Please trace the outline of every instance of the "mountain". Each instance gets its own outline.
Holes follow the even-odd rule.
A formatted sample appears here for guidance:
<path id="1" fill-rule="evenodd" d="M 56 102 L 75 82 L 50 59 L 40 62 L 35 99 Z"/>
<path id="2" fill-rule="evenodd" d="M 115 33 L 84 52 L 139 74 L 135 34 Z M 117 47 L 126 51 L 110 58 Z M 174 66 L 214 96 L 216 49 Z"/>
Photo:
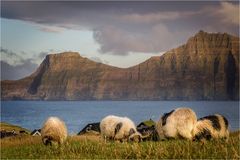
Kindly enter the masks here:
<path id="1" fill-rule="evenodd" d="M 110 66 L 92 61 L 82 57 L 76 52 L 67 52 L 47 55 L 37 70 L 29 76 L 17 81 L 1 81 L 1 98 L 4 100 L 239 100 L 239 38 L 225 33 L 208 33 L 201 31 L 189 39 L 186 44 L 171 50 L 160 56 L 152 57 L 144 62 L 132 67 L 124 69 Z"/>

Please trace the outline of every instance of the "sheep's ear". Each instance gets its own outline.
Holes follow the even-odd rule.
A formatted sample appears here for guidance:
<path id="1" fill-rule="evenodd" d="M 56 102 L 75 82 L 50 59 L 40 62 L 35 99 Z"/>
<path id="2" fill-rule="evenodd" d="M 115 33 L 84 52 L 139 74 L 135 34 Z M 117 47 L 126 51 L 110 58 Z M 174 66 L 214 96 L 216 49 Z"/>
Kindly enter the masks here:
<path id="1" fill-rule="evenodd" d="M 132 127 L 129 132 L 129 135 L 131 135 L 135 133 L 135 131 Z"/>
<path id="2" fill-rule="evenodd" d="M 121 128 L 123 124 L 122 122 L 121 122 L 117 124 L 115 128 L 115 135 L 118 133 Z"/>

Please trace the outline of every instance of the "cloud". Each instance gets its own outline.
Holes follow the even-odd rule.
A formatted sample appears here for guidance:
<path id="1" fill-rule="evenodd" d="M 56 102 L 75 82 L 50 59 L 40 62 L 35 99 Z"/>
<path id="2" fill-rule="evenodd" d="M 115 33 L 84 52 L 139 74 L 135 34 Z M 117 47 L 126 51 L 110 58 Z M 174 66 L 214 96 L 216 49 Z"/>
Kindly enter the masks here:
<path id="1" fill-rule="evenodd" d="M 221 25 L 230 26 L 239 26 L 239 3 L 226 2 L 226 1 L 224 2 L 220 2 L 220 6 L 219 4 L 216 8 L 216 6 L 207 6 L 203 8 L 199 11 L 199 14 L 204 15 L 204 14 L 211 18 L 212 22 L 210 22 L 210 25 L 215 26 Z"/>
<path id="2" fill-rule="evenodd" d="M 102 58 L 96 57 L 90 57 L 89 59 L 93 60 L 94 61 L 99 63 L 108 64 L 109 62 L 105 60 L 100 59 Z"/>
<path id="3" fill-rule="evenodd" d="M 1 54 L 2 53 L 8 54 L 7 55 L 12 57 L 13 56 L 19 56 L 17 55 L 13 52 L 7 49 L 5 49 L 1 47 L 0 52 L 1 50 Z"/>
<path id="4" fill-rule="evenodd" d="M 233 24 L 239 26 L 239 4 L 234 5 L 234 4 L 227 2 L 221 2 L 221 6 L 219 10 L 216 11 L 217 16 L 218 15 L 221 15 L 222 17 L 222 22 L 225 24 Z"/>
<path id="5" fill-rule="evenodd" d="M 1 55 L 1 59 L 8 63 L 9 64 L 14 65 L 12 66 L 20 65 L 26 62 L 26 60 L 31 62 L 34 63 L 38 64 L 42 62 L 42 61 L 46 56 L 47 55 L 51 53 L 57 53 L 58 51 L 51 49 L 50 49 L 46 51 L 42 51 L 38 53 L 32 53 L 30 57 L 29 56 L 29 55 L 22 51 L 18 53 L 16 53 L 8 49 L 2 48 L 2 46 L 0 51 Z"/>
<path id="6" fill-rule="evenodd" d="M 102 63 L 102 60 L 98 57 L 90 57 L 90 59 L 96 62 Z"/>
<path id="7" fill-rule="evenodd" d="M 38 64 L 35 63 L 33 58 L 22 57 L 21 55 L 22 53 L 25 57 L 25 52 L 21 52 L 21 54 L 16 53 L 8 49 L 2 48 L 1 46 L 1 80 L 14 80 L 22 78 L 29 75 L 30 74 L 37 68 Z"/>
<path id="8" fill-rule="evenodd" d="M 29 75 L 35 71 L 38 65 L 31 62 L 31 60 L 26 60 L 23 64 L 17 65 L 16 66 L 8 64 L 7 62 L 1 61 L 1 80 L 16 80 L 24 77 Z"/>
<path id="9" fill-rule="evenodd" d="M 115 54 L 122 55 L 127 55 L 130 49 L 131 50 L 138 50 L 143 51 L 145 46 L 142 46 L 140 49 L 138 45 L 141 45 L 139 41 L 134 41 L 136 38 L 137 40 L 136 35 L 128 33 L 130 32 L 126 30 L 122 30 L 122 29 L 115 26 L 104 26 L 103 28 L 99 28 L 94 31 L 94 39 L 99 43 L 101 47 L 100 46 L 99 52 L 104 54 L 105 53 Z"/>
<path id="10" fill-rule="evenodd" d="M 95 40 L 99 43 L 101 47 L 100 46 L 99 52 L 103 54 L 107 54 L 128 55 L 130 51 L 131 52 L 148 53 L 158 53 L 162 51 L 168 50 L 180 44 L 181 44 L 182 38 L 187 37 L 189 37 L 185 35 L 190 35 L 185 32 L 171 31 L 164 25 L 160 24 L 157 24 L 152 26 L 147 29 L 143 30 L 143 32 L 135 32 L 131 30 L 124 30 L 115 26 L 106 26 L 103 28 L 94 31 L 94 36 Z"/>
<path id="11" fill-rule="evenodd" d="M 172 12 L 166 11 L 163 12 L 159 12 L 143 14 L 136 14 L 136 13 L 124 15 L 120 17 L 120 20 L 129 22 L 140 23 L 159 23 L 161 21 L 171 21 L 176 19 L 185 17 L 194 15 L 196 13 L 192 11 L 183 12 L 171 11 Z"/>
<path id="12" fill-rule="evenodd" d="M 164 2 L 108 2 L 55 2 L 10 2 L 2 1 L 2 17 L 12 19 L 16 19 L 33 22 L 41 26 L 39 29 L 45 32 L 51 32 L 58 33 L 63 29 L 88 30 L 93 31 L 94 40 L 99 44 L 99 52 L 103 54 L 122 55 L 124 56 L 130 53 L 157 53 L 165 51 L 184 43 L 188 37 L 192 35 L 201 29 L 214 32 L 227 32 L 233 34 L 238 35 L 239 31 L 239 2 L 196 1 L 190 1 L 178 2 L 174 1 Z"/>
<path id="13" fill-rule="evenodd" d="M 36 70 L 38 66 L 43 60 L 50 52 L 54 52 L 54 50 L 43 51 L 36 54 L 32 54 L 32 56 L 30 57 L 26 57 L 26 52 L 16 53 L 8 49 L 2 48 L 1 46 L 1 79 L 4 80 L 6 79 L 13 80 L 19 79 L 31 74 L 32 73 Z"/>
<path id="14" fill-rule="evenodd" d="M 216 6 L 212 5 L 206 6 L 200 9 L 194 17 L 197 21 L 195 21 L 194 25 L 197 26 L 202 27 L 199 29 L 209 32 L 226 32 L 233 35 L 239 36 L 239 2 L 235 2 L 231 1 L 232 2 L 219 2 L 219 5 Z"/>
<path id="15" fill-rule="evenodd" d="M 47 54 L 48 56 L 49 52 L 41 52 L 37 55 L 37 59 L 38 58 L 42 59 L 46 57 Z"/>
<path id="16" fill-rule="evenodd" d="M 64 31 L 64 29 L 59 27 L 45 26 L 40 26 L 39 28 L 41 31 L 53 33 L 60 33 Z"/>
<path id="17" fill-rule="evenodd" d="M 12 52 L 12 51 L 1 47 L 0 51 L 1 53 L 1 59 L 4 59 L 10 63 L 13 64 L 17 65 L 18 64 L 22 64 L 24 60 L 20 55 L 15 53 L 16 52 Z"/>

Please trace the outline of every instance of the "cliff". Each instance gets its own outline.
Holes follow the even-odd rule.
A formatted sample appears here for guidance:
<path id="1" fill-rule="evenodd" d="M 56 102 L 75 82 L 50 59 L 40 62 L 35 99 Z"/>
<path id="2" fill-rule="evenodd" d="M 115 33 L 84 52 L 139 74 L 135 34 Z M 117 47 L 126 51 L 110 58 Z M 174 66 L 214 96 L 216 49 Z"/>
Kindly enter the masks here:
<path id="1" fill-rule="evenodd" d="M 239 100 L 239 38 L 225 33 L 208 33 L 201 31 L 189 39 L 186 44 L 167 52 L 163 55 L 158 57 L 153 57 L 138 65 L 126 69 L 118 68 L 99 63 L 94 62 L 86 58 L 81 57 L 78 53 L 72 52 L 48 55 L 41 64 L 35 73 L 23 79 L 16 81 L 1 81 L 1 96 L 3 100 L 23 99 L 26 100 Z"/>

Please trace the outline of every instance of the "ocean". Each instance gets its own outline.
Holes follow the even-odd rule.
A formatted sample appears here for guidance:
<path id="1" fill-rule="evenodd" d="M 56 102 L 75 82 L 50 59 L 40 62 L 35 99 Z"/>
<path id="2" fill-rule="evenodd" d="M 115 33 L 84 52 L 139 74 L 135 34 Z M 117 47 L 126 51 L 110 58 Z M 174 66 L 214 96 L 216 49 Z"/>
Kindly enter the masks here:
<path id="1" fill-rule="evenodd" d="M 100 122 L 103 117 L 110 115 L 126 116 L 133 120 L 136 125 L 145 120 L 152 119 L 156 121 L 160 118 L 161 115 L 174 109 L 180 107 L 188 107 L 194 110 L 199 118 L 212 114 L 218 113 L 224 115 L 228 120 L 230 124 L 230 131 L 239 130 L 239 101 L 1 101 L 1 121 L 21 126 L 28 129 L 32 130 L 41 128 L 42 125 L 46 119 L 50 116 L 55 116 L 59 117 L 64 120 L 67 126 L 69 134 L 77 134 L 83 127 L 89 123 Z"/>

